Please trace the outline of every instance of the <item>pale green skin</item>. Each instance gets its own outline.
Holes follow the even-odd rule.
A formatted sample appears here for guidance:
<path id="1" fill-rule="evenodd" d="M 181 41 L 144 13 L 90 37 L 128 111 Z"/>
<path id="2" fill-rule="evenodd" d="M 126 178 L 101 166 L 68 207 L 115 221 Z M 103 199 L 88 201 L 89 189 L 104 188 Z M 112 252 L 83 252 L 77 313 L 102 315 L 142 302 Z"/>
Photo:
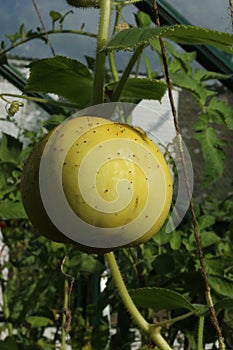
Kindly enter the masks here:
<path id="1" fill-rule="evenodd" d="M 54 129 L 39 142 L 35 147 L 27 160 L 23 170 L 23 175 L 21 185 L 22 198 L 24 206 L 28 216 L 34 227 L 39 233 L 51 240 L 58 242 L 75 245 L 80 250 L 90 253 L 96 253 L 100 254 L 109 252 L 113 250 L 113 247 L 101 248 L 91 247 L 83 245 L 72 240 L 59 231 L 49 218 L 44 208 L 41 197 L 39 186 L 39 173 L 40 163 L 43 151 L 49 138 L 53 133 L 55 129 Z M 141 239 L 136 240 L 125 246 L 125 247 L 137 245 L 146 241 L 151 238 L 152 234 L 143 236 Z M 158 226 L 161 227 L 164 220 L 162 217 Z M 171 203 L 167 203 L 167 209 L 168 211 Z M 140 133 L 140 137 L 144 138 L 146 136 Z M 172 189 L 169 196 L 172 197 Z M 116 249 L 121 247 L 117 247 Z"/>
<path id="2" fill-rule="evenodd" d="M 51 240 L 56 242 L 75 245 L 78 249 L 88 253 L 97 253 L 102 254 L 112 250 L 100 249 L 95 250 L 94 248 L 81 245 L 74 241 L 68 238 L 55 227 L 49 218 L 44 208 L 41 198 L 39 186 L 39 170 L 41 157 L 43 153 L 44 148 L 49 138 L 54 130 L 48 134 L 36 145 L 26 161 L 23 171 L 23 174 L 21 182 L 21 189 L 22 199 L 25 210 L 37 233 L 42 235 Z"/>

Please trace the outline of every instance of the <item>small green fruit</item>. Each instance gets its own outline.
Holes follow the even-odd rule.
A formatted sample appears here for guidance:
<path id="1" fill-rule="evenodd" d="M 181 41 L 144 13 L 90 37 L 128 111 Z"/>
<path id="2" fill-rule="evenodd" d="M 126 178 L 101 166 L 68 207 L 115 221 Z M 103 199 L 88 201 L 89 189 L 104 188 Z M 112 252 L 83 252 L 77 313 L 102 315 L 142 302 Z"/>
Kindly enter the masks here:
<path id="1" fill-rule="evenodd" d="M 79 8 L 91 8 L 89 7 L 99 8 L 99 0 L 66 0 L 67 3 L 72 6 Z"/>

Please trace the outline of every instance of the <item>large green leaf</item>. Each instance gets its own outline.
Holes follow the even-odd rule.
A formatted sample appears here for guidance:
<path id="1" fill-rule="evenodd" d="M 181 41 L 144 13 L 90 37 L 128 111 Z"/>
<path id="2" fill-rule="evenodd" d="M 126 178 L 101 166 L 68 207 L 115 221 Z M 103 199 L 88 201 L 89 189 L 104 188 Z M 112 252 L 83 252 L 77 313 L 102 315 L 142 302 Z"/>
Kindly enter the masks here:
<path id="1" fill-rule="evenodd" d="M 161 288 L 151 287 L 153 288 L 142 288 L 131 290 L 130 294 L 133 300 L 138 307 L 151 308 L 160 310 L 163 309 L 169 310 L 174 309 L 181 308 L 193 311 L 195 310 L 195 306 L 190 303 L 184 296 L 172 290 Z"/>
<path id="2" fill-rule="evenodd" d="M 22 202 L 14 202 L 8 199 L 5 200 L 0 202 L 0 218 L 7 219 L 23 219 L 27 218 L 27 216 L 25 212 L 23 207 Z"/>
<path id="3" fill-rule="evenodd" d="M 224 167 L 224 161 L 225 155 L 223 149 L 225 142 L 217 137 L 215 130 L 211 127 L 206 127 L 205 129 L 199 130 L 195 133 L 195 138 L 200 142 L 205 163 L 205 173 L 204 184 L 207 185 L 214 182 L 221 177 Z"/>
<path id="4" fill-rule="evenodd" d="M 207 44 L 212 45 L 233 54 L 232 48 L 233 42 L 233 35 L 231 34 L 216 31 L 198 27 L 186 25 L 175 25 L 173 26 L 168 26 L 152 28 L 131 28 L 123 30 L 116 34 L 110 41 L 107 45 L 105 49 L 113 50 L 126 49 L 139 46 L 137 45 L 149 45 L 151 40 L 157 38 L 161 36 L 165 37 L 178 43 L 187 44 Z"/>
<path id="5" fill-rule="evenodd" d="M 163 81 L 153 80 L 155 79 L 133 78 L 129 78 L 131 79 L 128 79 L 122 91 L 121 96 L 121 100 L 126 101 L 139 101 L 143 99 L 148 99 L 161 100 L 166 91 L 167 86 L 166 85 Z M 114 83 L 108 84 L 107 88 L 111 90 L 115 89 L 118 83 Z"/>
<path id="6" fill-rule="evenodd" d="M 18 164 L 20 155 L 22 150 L 22 143 L 17 139 L 7 134 L 3 133 L 2 132 L 2 137 L 0 147 L 0 160 L 3 162 L 7 162 L 15 164 Z"/>
<path id="7" fill-rule="evenodd" d="M 53 93 L 65 98 L 77 104 L 77 106 L 82 107 L 89 105 L 92 91 L 92 77 L 90 72 L 84 64 L 76 60 L 61 56 L 58 56 L 35 61 L 30 64 L 30 76 L 27 82 L 25 89 L 26 92 L 30 91 L 34 91 L 48 93 Z"/>

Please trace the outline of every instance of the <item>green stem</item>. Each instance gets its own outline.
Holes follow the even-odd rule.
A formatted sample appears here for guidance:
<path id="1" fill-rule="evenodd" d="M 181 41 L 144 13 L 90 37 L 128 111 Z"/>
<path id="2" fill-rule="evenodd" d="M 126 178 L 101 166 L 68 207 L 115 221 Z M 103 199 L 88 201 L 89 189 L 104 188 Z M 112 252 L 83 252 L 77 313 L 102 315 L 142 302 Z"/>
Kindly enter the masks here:
<path id="1" fill-rule="evenodd" d="M 88 36 L 88 37 L 95 38 L 97 37 L 97 35 L 93 33 L 86 32 L 79 30 L 66 30 L 60 29 L 62 30 L 49 30 L 46 34 L 45 32 L 39 33 L 33 33 L 35 34 L 31 36 L 22 40 L 18 41 L 10 46 L 9 48 L 1 52 L 1 54 L 5 55 L 6 54 L 17 47 L 26 43 L 32 40 L 37 39 L 41 39 L 45 38 L 45 35 L 58 34 L 72 34 Z"/>
<path id="2" fill-rule="evenodd" d="M 97 41 L 97 49 L 95 66 L 94 75 L 93 94 L 92 99 L 92 105 L 103 103 L 104 95 L 104 91 L 105 69 L 105 60 L 106 54 L 103 48 L 107 43 L 108 39 L 109 27 L 111 11 L 111 0 L 100 0 L 100 14 L 98 34 Z"/>
<path id="3" fill-rule="evenodd" d="M 198 333 L 198 341 L 197 350 L 203 350 L 203 340 L 204 324 L 205 318 L 204 316 L 200 316 L 199 318 Z"/>
<path id="4" fill-rule="evenodd" d="M 49 104 L 57 106 L 62 106 L 70 108 L 78 108 L 78 105 L 64 102 L 57 101 L 50 99 L 39 98 L 30 96 L 16 94 L 8 93 L 2 93 L 4 94 L 0 94 L 0 99 L 1 99 L 8 103 L 12 102 L 5 98 L 5 96 L 10 97 L 15 97 L 20 99 L 24 99 L 29 101 L 33 101 L 33 102 Z"/>
<path id="5" fill-rule="evenodd" d="M 69 283 L 67 279 L 65 279 L 64 282 L 64 292 L 63 309 L 62 324 L 61 341 L 61 350 L 66 350 L 66 336 L 67 334 L 66 327 L 67 329 L 66 325 L 67 321 L 66 316 L 66 312 L 69 312 Z"/>
<path id="6" fill-rule="evenodd" d="M 114 92 L 113 93 L 111 100 L 111 102 L 115 102 L 119 101 L 120 96 L 123 89 L 135 64 L 142 51 L 144 47 L 144 45 L 141 45 L 137 47 L 130 60 L 128 63 L 128 64 L 122 75 L 120 80 Z"/>
<path id="7" fill-rule="evenodd" d="M 109 61 L 110 67 L 114 81 L 118 81 L 119 80 L 118 71 L 116 67 L 115 60 L 115 58 L 114 51 L 110 51 L 109 56 Z M 115 20 L 114 27 L 113 31 L 112 36 L 115 34 L 118 23 L 119 24 L 122 12 L 123 6 L 120 4 L 116 6 L 116 15 Z"/>
<path id="8" fill-rule="evenodd" d="M 166 341 L 161 334 L 161 331 L 160 327 L 156 327 L 155 325 L 150 325 L 149 333 L 150 337 L 150 338 L 156 345 L 160 350 L 172 350 L 168 343 Z"/>
<path id="9" fill-rule="evenodd" d="M 124 304 L 134 321 L 142 331 L 148 334 L 153 341 L 159 348 L 161 350 L 172 350 L 166 341 L 162 336 L 160 332 L 160 328 L 147 322 L 137 308 L 130 296 L 123 280 L 117 263 L 113 252 L 105 254 L 106 259 L 114 281 L 117 288 L 120 296 Z"/>

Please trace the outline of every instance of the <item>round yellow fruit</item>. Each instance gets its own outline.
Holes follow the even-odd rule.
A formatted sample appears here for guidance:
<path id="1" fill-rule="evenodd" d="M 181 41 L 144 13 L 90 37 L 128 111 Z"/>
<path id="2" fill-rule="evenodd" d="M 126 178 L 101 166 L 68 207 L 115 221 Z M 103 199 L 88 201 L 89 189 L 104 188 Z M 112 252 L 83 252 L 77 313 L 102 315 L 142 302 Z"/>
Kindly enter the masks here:
<path id="1" fill-rule="evenodd" d="M 85 116 L 69 120 L 55 129 L 36 146 L 25 165 L 22 182 L 22 190 L 23 202 L 27 213 L 36 229 L 42 234 L 53 240 L 63 242 L 71 242 L 77 245 L 81 250 L 93 253 L 104 253 L 122 247 L 134 246 L 149 240 L 162 226 L 169 212 L 172 198 L 172 181 L 167 163 L 158 147 L 149 139 L 145 133 L 126 124 L 117 123 L 103 118 Z"/>

